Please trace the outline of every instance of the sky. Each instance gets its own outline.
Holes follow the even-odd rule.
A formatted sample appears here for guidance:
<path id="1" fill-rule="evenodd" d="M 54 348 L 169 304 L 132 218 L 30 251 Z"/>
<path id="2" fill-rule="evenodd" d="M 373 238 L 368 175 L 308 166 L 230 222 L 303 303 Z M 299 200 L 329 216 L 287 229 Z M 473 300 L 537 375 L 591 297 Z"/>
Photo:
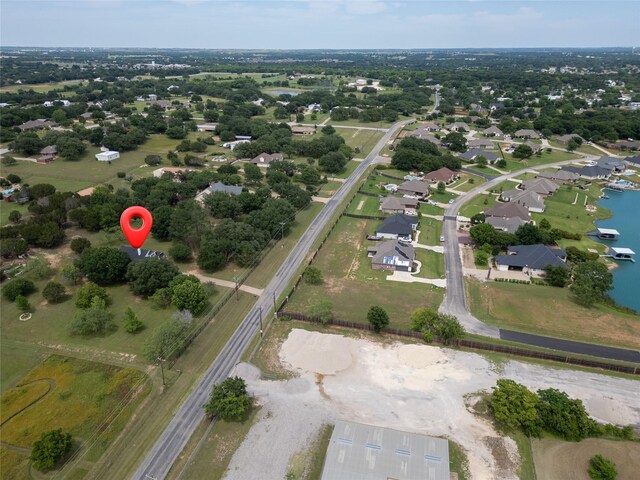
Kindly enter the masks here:
<path id="1" fill-rule="evenodd" d="M 463 48 L 578 47 L 640 46 L 640 0 L 621 1 L 597 0 L 534 0 L 530 1 L 482 0 L 280 0 L 22 0 L 0 0 L 0 46 L 81 47 L 206 48 L 215 49 L 356 49 Z"/>

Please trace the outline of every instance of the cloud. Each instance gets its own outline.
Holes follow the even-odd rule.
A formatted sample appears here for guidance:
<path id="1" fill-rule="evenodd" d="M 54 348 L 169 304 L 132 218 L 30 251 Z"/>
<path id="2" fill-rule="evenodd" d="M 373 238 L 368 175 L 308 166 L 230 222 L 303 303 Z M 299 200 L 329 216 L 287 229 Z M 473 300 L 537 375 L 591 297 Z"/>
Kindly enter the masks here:
<path id="1" fill-rule="evenodd" d="M 382 1 L 376 0 L 347 0 L 345 7 L 347 13 L 359 15 L 368 14 L 376 14 L 385 11 L 387 8 L 387 3 Z"/>

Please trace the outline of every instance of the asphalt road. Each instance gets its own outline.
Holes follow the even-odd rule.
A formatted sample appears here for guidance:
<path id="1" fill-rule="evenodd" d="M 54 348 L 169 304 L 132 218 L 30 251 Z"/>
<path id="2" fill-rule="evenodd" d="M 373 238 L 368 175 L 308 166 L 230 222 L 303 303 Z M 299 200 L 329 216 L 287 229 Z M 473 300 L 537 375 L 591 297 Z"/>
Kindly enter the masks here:
<path id="1" fill-rule="evenodd" d="M 292 279 L 298 268 L 305 260 L 314 242 L 328 224 L 351 189 L 362 176 L 395 132 L 415 120 L 411 119 L 396 123 L 388 130 L 365 159 L 342 185 L 301 237 L 238 328 L 187 398 L 139 466 L 132 478 L 136 480 L 144 480 L 163 479 L 191 436 L 204 415 L 202 406 L 206 403 L 213 386 L 226 378 L 237 363 L 255 335 L 260 330 L 260 318 L 273 308 L 273 299 L 281 294 Z"/>
<path id="2" fill-rule="evenodd" d="M 640 362 L 640 353 L 636 351 L 577 342 L 568 341 L 555 338 L 529 334 L 501 329 L 485 324 L 472 315 L 467 308 L 464 289 L 464 279 L 457 235 L 457 216 L 461 207 L 475 196 L 492 187 L 532 169 L 528 168 L 492 178 L 458 198 L 445 211 L 443 226 L 443 234 L 445 238 L 445 265 L 447 284 L 446 294 L 439 310 L 444 313 L 455 315 L 460 321 L 468 332 L 481 335 L 515 341 L 535 346 L 598 357 L 635 362 Z M 576 159 L 544 165 L 544 168 L 564 165 L 574 163 Z M 585 155 L 582 161 L 594 160 L 599 157 L 591 155 Z"/>

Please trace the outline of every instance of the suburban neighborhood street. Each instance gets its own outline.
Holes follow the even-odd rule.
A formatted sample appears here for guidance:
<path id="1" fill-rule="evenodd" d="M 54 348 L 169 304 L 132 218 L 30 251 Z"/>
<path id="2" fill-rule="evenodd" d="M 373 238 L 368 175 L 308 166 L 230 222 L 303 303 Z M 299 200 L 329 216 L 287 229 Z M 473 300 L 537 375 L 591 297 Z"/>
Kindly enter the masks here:
<path id="1" fill-rule="evenodd" d="M 202 406 L 206 403 L 213 386 L 226 378 L 239 361 L 242 354 L 251 342 L 255 334 L 259 331 L 267 313 L 273 310 L 274 299 L 285 291 L 300 265 L 302 265 L 315 241 L 329 223 L 343 201 L 393 135 L 407 124 L 414 123 L 414 118 L 395 123 L 379 141 L 363 162 L 359 164 L 352 174 L 340 187 L 334 196 L 325 205 L 321 211 L 299 240 L 243 321 L 177 412 L 131 478 L 138 480 L 163 479 L 191 436 L 204 415 Z"/>

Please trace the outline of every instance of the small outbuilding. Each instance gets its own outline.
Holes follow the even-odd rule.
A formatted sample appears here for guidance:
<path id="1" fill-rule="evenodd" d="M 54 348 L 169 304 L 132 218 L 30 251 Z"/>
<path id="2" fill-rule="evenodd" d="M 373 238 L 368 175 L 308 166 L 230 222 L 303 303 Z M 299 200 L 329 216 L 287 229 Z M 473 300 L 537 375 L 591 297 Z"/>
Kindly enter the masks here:
<path id="1" fill-rule="evenodd" d="M 120 155 L 118 151 L 112 151 L 108 150 L 99 153 L 95 155 L 96 160 L 101 161 L 110 161 L 118 159 Z"/>

